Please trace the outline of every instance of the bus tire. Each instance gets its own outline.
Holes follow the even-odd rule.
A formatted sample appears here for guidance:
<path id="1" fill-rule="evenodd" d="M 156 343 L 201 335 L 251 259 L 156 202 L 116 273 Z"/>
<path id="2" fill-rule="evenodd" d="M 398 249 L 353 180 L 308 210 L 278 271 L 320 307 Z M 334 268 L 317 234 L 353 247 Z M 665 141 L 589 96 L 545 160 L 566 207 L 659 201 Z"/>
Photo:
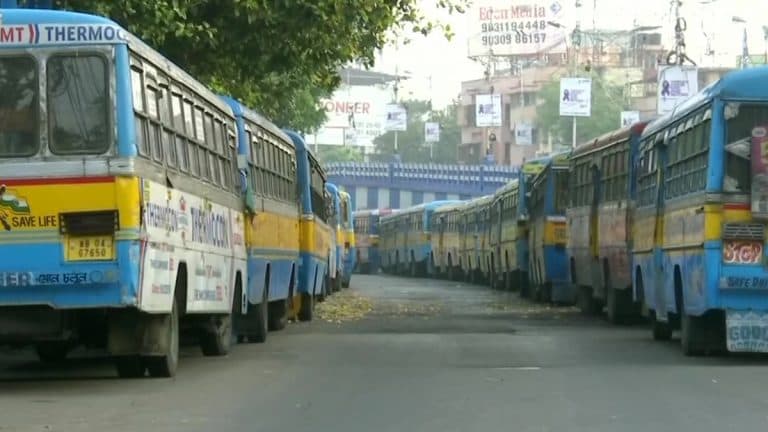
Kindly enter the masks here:
<path id="1" fill-rule="evenodd" d="M 268 293 L 266 287 L 263 291 L 261 303 L 257 305 L 248 304 L 248 312 L 247 319 L 249 323 L 248 330 L 246 336 L 249 343 L 263 343 L 267 341 L 268 327 Z"/>
<path id="2" fill-rule="evenodd" d="M 200 347 L 204 356 L 223 356 L 228 354 L 231 349 L 232 343 L 232 314 L 220 315 L 211 317 L 208 325 L 203 330 L 200 336 Z"/>
<path id="3" fill-rule="evenodd" d="M 285 299 L 269 303 L 268 304 L 268 331 L 278 331 L 283 329 L 286 327 L 288 318 L 288 301 Z"/>
<path id="4" fill-rule="evenodd" d="M 165 333 L 165 338 L 167 338 L 167 348 L 166 352 L 159 356 L 148 356 L 143 359 L 150 376 L 153 377 L 172 377 L 176 374 L 179 358 L 179 314 L 176 299 L 173 300 L 171 313 L 165 317 L 164 327 Z"/>
<path id="5" fill-rule="evenodd" d="M 333 283 L 333 291 L 336 292 L 340 292 L 342 288 L 342 278 L 341 274 L 337 270 Z"/>
<path id="6" fill-rule="evenodd" d="M 65 360 L 70 350 L 70 344 L 64 341 L 57 341 L 53 342 L 46 342 L 38 344 L 35 347 L 36 354 L 42 363 L 51 364 L 61 363 Z"/>
<path id="7" fill-rule="evenodd" d="M 671 326 L 669 322 L 661 322 L 657 320 L 655 312 L 650 312 L 651 325 L 652 329 L 652 334 L 653 340 L 658 341 L 667 341 L 671 340 L 672 335 L 673 331 Z"/>
<path id="8" fill-rule="evenodd" d="M 682 350 L 685 356 L 699 356 L 704 354 L 704 347 L 701 339 L 705 332 L 703 331 L 704 317 L 696 317 L 683 312 L 680 320 L 681 328 L 680 337 Z"/>
<path id="9" fill-rule="evenodd" d="M 307 322 L 312 321 L 313 317 L 314 303 L 314 296 L 309 293 L 301 293 L 300 302 L 300 308 L 298 313 L 298 317 L 299 321 Z"/>

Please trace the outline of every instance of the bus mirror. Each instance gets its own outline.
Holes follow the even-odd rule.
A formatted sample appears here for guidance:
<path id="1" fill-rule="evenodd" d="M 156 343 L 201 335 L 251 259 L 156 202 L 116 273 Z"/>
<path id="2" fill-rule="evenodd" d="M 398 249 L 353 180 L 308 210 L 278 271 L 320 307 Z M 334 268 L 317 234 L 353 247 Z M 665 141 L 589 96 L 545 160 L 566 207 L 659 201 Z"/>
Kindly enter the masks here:
<path id="1" fill-rule="evenodd" d="M 248 167 L 247 155 L 238 155 L 237 158 L 238 169 L 242 170 L 246 170 Z"/>

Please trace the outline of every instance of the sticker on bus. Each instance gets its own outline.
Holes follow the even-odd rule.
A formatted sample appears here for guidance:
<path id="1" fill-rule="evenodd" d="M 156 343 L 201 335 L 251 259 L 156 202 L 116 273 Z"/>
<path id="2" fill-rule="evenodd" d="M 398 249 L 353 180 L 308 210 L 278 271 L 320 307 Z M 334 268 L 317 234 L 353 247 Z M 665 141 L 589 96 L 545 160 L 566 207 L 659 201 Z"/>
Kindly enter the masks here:
<path id="1" fill-rule="evenodd" d="M 118 26 L 107 24 L 90 24 L 86 25 L 70 24 L 23 24 L 19 25 L 0 25 L 0 46 L 46 45 L 95 44 L 125 43 L 128 39 L 127 32 Z"/>
<path id="2" fill-rule="evenodd" d="M 726 327 L 727 349 L 731 352 L 757 352 L 764 353 L 768 352 L 768 311 L 748 311 L 726 310 Z"/>

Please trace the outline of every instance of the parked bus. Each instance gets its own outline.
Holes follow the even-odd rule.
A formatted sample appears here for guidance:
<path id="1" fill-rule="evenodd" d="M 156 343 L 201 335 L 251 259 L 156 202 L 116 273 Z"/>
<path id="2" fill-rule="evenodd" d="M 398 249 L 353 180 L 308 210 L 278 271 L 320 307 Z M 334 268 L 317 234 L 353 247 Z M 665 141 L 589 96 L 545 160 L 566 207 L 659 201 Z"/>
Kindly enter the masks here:
<path id="1" fill-rule="evenodd" d="M 233 313 L 240 313 L 247 272 L 243 208 L 237 164 L 236 125 L 232 111 L 218 96 L 112 21 L 96 16 L 60 11 L 3 9 L 2 26 L 11 36 L 0 41 L 0 161 L 0 253 L 0 344 L 34 344 L 42 361 L 62 360 L 75 344 L 106 348 L 114 357 L 120 377 L 173 376 L 178 366 L 180 329 L 195 331 L 204 355 L 225 355 L 230 349 Z M 87 35 L 76 40 L 54 36 L 65 34 Z M 47 32 L 34 30 L 45 24 Z"/>
<path id="2" fill-rule="evenodd" d="M 224 97 L 235 115 L 239 145 L 240 167 L 245 172 L 246 234 L 246 243 L 248 254 L 248 278 L 244 294 L 246 315 L 239 315 L 234 327 L 239 339 L 254 342 L 265 342 L 268 330 L 279 330 L 285 327 L 288 317 L 288 307 L 297 292 L 296 285 L 298 276 L 299 246 L 299 210 L 296 179 L 296 155 L 294 143 L 284 132 L 258 114 L 231 98 Z M 305 312 L 300 318 L 306 318 Z"/>
<path id="3" fill-rule="evenodd" d="M 381 259 L 379 251 L 379 243 L 380 239 L 379 232 L 380 218 L 393 212 L 389 209 L 374 209 L 370 210 L 359 210 L 353 213 L 356 248 L 356 271 L 363 274 L 377 274 L 381 266 Z"/>
<path id="4" fill-rule="evenodd" d="M 326 174 L 319 162 L 308 148 L 302 136 L 292 131 L 284 131 L 292 140 L 296 150 L 298 196 L 300 205 L 299 238 L 299 266 L 297 290 L 299 300 L 292 305 L 291 312 L 301 320 L 312 320 L 315 301 L 324 298 L 329 292 L 328 273 L 335 255 L 332 251 L 332 229 L 329 223 L 330 211 L 329 201 L 326 191 Z"/>
<path id="5" fill-rule="evenodd" d="M 518 179 L 512 181 L 500 189 L 493 195 L 490 214 L 489 245 L 489 260 L 490 264 L 489 275 L 491 286 L 511 290 L 516 288 L 520 290 L 520 295 L 526 298 L 529 294 L 529 277 L 528 200 L 529 184 L 532 178 L 542 171 L 548 158 L 530 160 L 522 165 Z"/>
<path id="6" fill-rule="evenodd" d="M 459 214 L 459 264 L 462 274 L 467 282 L 477 282 L 483 279 L 485 275 L 485 264 L 489 245 L 490 207 L 493 197 L 489 195 L 467 201 L 461 208 Z"/>
<path id="7" fill-rule="evenodd" d="M 569 185 L 569 153 L 562 153 L 553 156 L 544 166 L 543 170 L 532 179 L 530 188 L 529 211 L 530 216 L 529 223 L 530 231 L 528 236 L 530 253 L 529 266 L 529 275 L 532 297 L 540 301 L 570 304 L 575 300 L 575 293 L 568 279 L 567 253 L 565 248 L 567 236 L 565 211 L 567 206 Z"/>
<path id="8" fill-rule="evenodd" d="M 329 273 L 329 293 L 337 292 L 341 290 L 342 286 L 344 256 L 343 251 L 344 235 L 341 224 L 342 224 L 341 197 L 338 187 L 334 184 L 330 183 L 326 183 L 326 192 L 328 199 L 329 226 L 331 230 L 331 247 Z"/>
<path id="9" fill-rule="evenodd" d="M 768 68 L 760 67 L 731 72 L 679 106 L 671 113 L 649 124 L 641 137 L 638 180 L 638 208 L 634 231 L 634 285 L 652 315 L 654 339 L 669 339 L 673 330 L 679 327 L 682 350 L 687 355 L 697 355 L 709 351 L 726 349 L 732 352 L 768 352 L 768 269 L 765 265 L 765 230 L 768 205 L 765 183 L 768 125 Z"/>
<path id="10" fill-rule="evenodd" d="M 346 191 L 340 191 L 340 207 L 342 242 L 343 247 L 342 252 L 342 273 L 341 284 L 344 289 L 350 286 L 352 272 L 356 264 L 356 243 L 354 227 L 354 219 L 352 213 L 351 197 Z"/>
<path id="11" fill-rule="evenodd" d="M 404 273 L 414 276 L 426 276 L 431 248 L 431 232 L 430 219 L 433 212 L 439 207 L 457 202 L 445 200 L 446 201 L 438 201 L 417 205 L 382 218 L 382 227 L 386 222 L 388 234 L 392 236 L 392 241 L 387 244 L 387 249 L 381 251 L 389 256 L 388 263 L 395 273 Z"/>
<path id="12" fill-rule="evenodd" d="M 606 306 L 606 315 L 611 322 L 625 321 L 638 314 L 639 308 L 633 299 L 631 270 L 632 226 L 635 197 L 635 168 L 640 137 L 647 123 L 638 123 L 606 134 L 577 147 L 572 153 L 570 163 L 570 203 L 566 213 L 568 232 L 567 246 L 569 265 L 570 282 L 576 287 L 578 305 L 584 313 L 598 313 Z"/>
<path id="13" fill-rule="evenodd" d="M 434 212 L 431 217 L 432 234 L 431 239 L 430 275 L 446 278 L 450 280 L 454 280 L 460 272 L 461 268 L 459 264 L 459 247 L 460 243 L 459 226 L 460 211 L 466 204 L 461 202 L 438 207 Z"/>

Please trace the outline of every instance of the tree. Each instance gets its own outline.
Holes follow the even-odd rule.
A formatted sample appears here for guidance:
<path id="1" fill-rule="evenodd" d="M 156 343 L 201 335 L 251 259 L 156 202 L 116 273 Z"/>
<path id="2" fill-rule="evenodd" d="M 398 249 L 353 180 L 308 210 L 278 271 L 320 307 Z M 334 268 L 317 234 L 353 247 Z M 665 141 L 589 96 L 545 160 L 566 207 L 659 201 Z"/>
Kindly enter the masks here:
<path id="1" fill-rule="evenodd" d="M 592 83 L 591 117 L 577 117 L 577 134 L 576 141 L 577 145 L 620 127 L 620 112 L 627 108 L 622 87 L 609 84 L 600 75 L 593 75 Z M 556 77 L 542 87 L 538 97 L 544 101 L 537 108 L 537 127 L 541 134 L 552 133 L 556 143 L 571 146 L 573 117 L 561 117 L 559 113 L 560 95 L 560 78 Z"/>
<path id="2" fill-rule="evenodd" d="M 341 162 L 363 162 L 363 155 L 358 147 L 346 146 L 320 146 L 318 156 L 322 163 Z"/>
<path id="3" fill-rule="evenodd" d="M 456 163 L 456 151 L 461 138 L 461 130 L 457 122 L 457 103 L 452 104 L 445 111 L 432 111 L 430 102 L 426 101 L 413 100 L 403 102 L 407 112 L 408 119 L 406 131 L 397 132 L 398 148 L 398 153 L 402 162 L 409 163 Z M 373 155 L 372 159 L 380 161 L 393 161 L 395 153 L 394 144 L 395 132 L 390 131 L 373 140 L 378 154 Z M 440 140 L 433 144 L 433 156 L 431 160 L 429 145 L 425 141 L 425 125 L 427 121 L 440 123 Z"/>
<path id="4" fill-rule="evenodd" d="M 329 96 L 339 84 L 338 67 L 353 61 L 360 61 L 366 66 L 373 65 L 376 52 L 403 32 L 414 32 L 425 35 L 438 28 L 450 36 L 451 28 L 427 19 L 418 7 L 419 0 L 382 1 L 378 0 L 300 0 L 267 2 L 258 0 L 127 0 L 117 1 L 90 0 L 55 0 L 56 6 L 108 16 L 151 45 L 194 76 L 219 91 L 236 97 L 282 126 L 289 126 L 304 132 L 312 131 L 326 119 L 318 104 L 320 98 Z M 467 0 L 435 0 L 438 6 L 452 12 L 463 13 Z"/>

